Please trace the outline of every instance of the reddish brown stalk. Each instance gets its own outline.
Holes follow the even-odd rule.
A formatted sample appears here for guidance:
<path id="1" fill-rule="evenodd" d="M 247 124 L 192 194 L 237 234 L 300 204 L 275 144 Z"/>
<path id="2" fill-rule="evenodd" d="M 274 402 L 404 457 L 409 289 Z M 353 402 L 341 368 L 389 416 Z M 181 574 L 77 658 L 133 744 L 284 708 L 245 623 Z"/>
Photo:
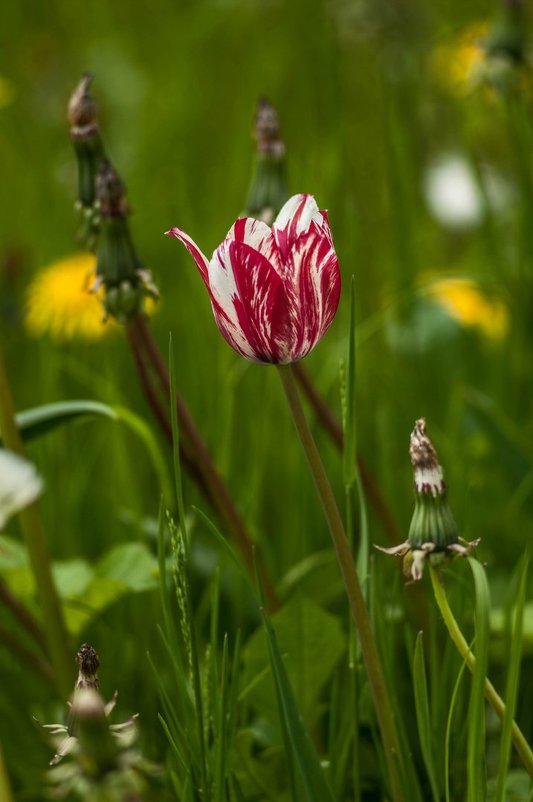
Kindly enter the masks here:
<path id="1" fill-rule="evenodd" d="M 154 388 L 151 366 L 145 362 L 142 346 L 142 341 L 136 328 L 128 324 L 127 329 L 129 343 L 135 366 L 143 392 L 157 420 L 161 430 L 169 444 L 172 444 L 172 430 L 166 403 L 160 396 L 160 388 L 157 384 Z M 196 465 L 182 444 L 180 444 L 180 458 L 187 471 L 206 494 L 207 490 L 203 483 L 202 477 Z"/>
<path id="2" fill-rule="evenodd" d="M 31 636 L 36 644 L 40 647 L 45 654 L 47 654 L 47 645 L 41 629 L 37 621 L 22 603 L 13 595 L 4 581 L 0 579 L 0 600 Z"/>
<path id="3" fill-rule="evenodd" d="M 319 421 L 339 450 L 343 449 L 343 432 L 340 424 L 334 416 L 328 406 L 318 392 L 302 363 L 298 362 L 293 365 L 294 372 L 299 384 L 312 407 Z M 382 495 L 361 455 L 357 453 L 357 463 L 363 487 L 366 495 L 377 515 L 390 542 L 394 544 L 400 542 L 403 538 L 395 521 Z"/>
<path id="4" fill-rule="evenodd" d="M 255 576 L 253 549 L 253 544 L 226 484 L 214 464 L 210 453 L 182 397 L 176 392 L 176 402 L 181 439 L 180 454 L 186 458 L 184 463 L 204 494 L 217 511 L 222 521 L 232 534 L 243 556 L 247 569 L 251 576 Z M 148 360 L 159 381 L 161 390 L 168 396 L 170 389 L 170 382 L 167 368 L 146 319 L 139 315 L 129 320 L 128 326 L 128 336 L 144 392 L 167 439 L 172 442 L 171 428 L 168 415 L 164 411 L 148 378 L 144 357 Z M 274 611 L 279 605 L 273 585 L 262 569 L 262 577 L 270 610 Z"/>

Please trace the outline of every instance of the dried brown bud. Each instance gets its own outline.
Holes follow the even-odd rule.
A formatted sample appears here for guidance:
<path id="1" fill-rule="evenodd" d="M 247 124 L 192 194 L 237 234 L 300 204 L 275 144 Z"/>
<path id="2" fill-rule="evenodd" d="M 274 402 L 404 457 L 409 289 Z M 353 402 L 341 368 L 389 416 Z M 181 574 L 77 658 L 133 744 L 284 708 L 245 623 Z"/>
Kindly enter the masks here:
<path id="1" fill-rule="evenodd" d="M 71 125 L 71 134 L 74 139 L 85 139 L 95 135 L 98 129 L 97 122 L 97 106 L 94 98 L 90 91 L 90 87 L 93 77 L 90 73 L 85 73 L 70 98 L 68 106 L 68 118 Z"/>
<path id="2" fill-rule="evenodd" d="M 99 682 L 97 674 L 100 663 L 98 655 L 94 648 L 85 642 L 80 648 L 76 656 L 76 660 L 79 670 L 78 679 L 76 685 L 76 690 L 87 688 L 98 690 L 99 686 Z"/>
<path id="3" fill-rule="evenodd" d="M 257 107 L 255 121 L 254 135 L 257 143 L 257 149 L 259 153 L 267 153 L 281 157 L 284 153 L 285 147 L 280 135 L 280 130 L 278 114 L 275 108 L 264 98 L 260 98 Z"/>
<path id="4" fill-rule="evenodd" d="M 443 478 L 443 472 L 438 460 L 437 454 L 432 442 L 426 432 L 426 420 L 422 418 L 416 421 L 414 429 L 411 435 L 409 452 L 414 471 L 414 480 L 417 493 L 430 493 L 434 496 L 444 494 L 446 487 Z"/>
<path id="5" fill-rule="evenodd" d="M 129 213 L 126 197 L 125 187 L 118 174 L 109 160 L 105 159 L 102 163 L 96 177 L 96 199 L 99 205 L 99 209 L 101 214 L 106 217 L 121 217 L 125 218 Z"/>

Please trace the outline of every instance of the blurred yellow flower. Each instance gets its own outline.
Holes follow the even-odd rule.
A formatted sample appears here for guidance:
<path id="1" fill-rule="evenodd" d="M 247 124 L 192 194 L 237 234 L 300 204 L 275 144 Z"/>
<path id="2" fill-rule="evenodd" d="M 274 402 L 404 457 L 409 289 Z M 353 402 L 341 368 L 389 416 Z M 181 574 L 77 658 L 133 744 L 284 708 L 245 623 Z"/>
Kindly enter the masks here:
<path id="1" fill-rule="evenodd" d="M 432 55 L 432 70 L 435 77 L 441 86 L 452 94 L 465 97 L 474 87 L 477 79 L 486 58 L 486 50 L 484 44 L 489 32 L 489 26 L 487 22 L 480 21 L 472 24 L 461 31 L 454 40 L 442 44 L 436 47 Z"/>
<path id="2" fill-rule="evenodd" d="M 77 339 L 92 341 L 99 339 L 117 326 L 111 321 L 104 323 L 104 315 L 100 300 L 102 296 L 102 289 L 97 293 L 90 293 L 89 289 L 94 282 L 96 265 L 96 257 L 89 253 L 78 253 L 53 263 L 45 268 L 35 277 L 28 290 L 25 321 L 28 332 L 35 337 L 48 334 L 58 341 L 65 341 Z"/>
<path id="3" fill-rule="evenodd" d="M 497 297 L 486 295 L 472 279 L 462 278 L 447 278 L 433 282 L 427 289 L 428 296 L 442 306 L 448 313 L 452 317 L 463 326 L 477 328 L 488 337 L 495 340 L 500 340 L 504 338 L 509 328 L 509 314 L 507 306 Z"/>

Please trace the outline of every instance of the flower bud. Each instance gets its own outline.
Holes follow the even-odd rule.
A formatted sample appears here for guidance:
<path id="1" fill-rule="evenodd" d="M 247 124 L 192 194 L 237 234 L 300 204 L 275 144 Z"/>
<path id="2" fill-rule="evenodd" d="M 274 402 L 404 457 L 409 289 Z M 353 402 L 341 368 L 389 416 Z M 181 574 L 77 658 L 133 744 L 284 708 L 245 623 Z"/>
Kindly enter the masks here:
<path id="1" fill-rule="evenodd" d="M 434 445 L 427 434 L 425 418 L 416 421 L 414 429 L 411 434 L 409 452 L 414 471 L 415 507 L 411 522 L 407 541 L 396 547 L 387 549 L 376 546 L 380 551 L 404 557 L 404 574 L 418 581 L 422 576 L 426 557 L 434 565 L 444 562 L 450 557 L 458 555 L 465 556 L 480 543 L 478 539 L 469 543 L 460 539 L 453 514 L 447 500 L 447 489 Z"/>
<path id="2" fill-rule="evenodd" d="M 71 96 L 68 106 L 68 117 L 71 127 L 70 132 L 78 163 L 78 202 L 82 209 L 92 208 L 95 200 L 95 180 L 97 171 L 104 154 L 103 146 L 98 127 L 96 102 L 90 91 L 90 85 L 92 81 L 92 75 L 85 73 Z"/>
<path id="3" fill-rule="evenodd" d="M 274 107 L 262 98 L 258 103 L 256 114 L 254 135 L 257 145 L 255 172 L 246 204 L 247 215 L 256 216 L 270 224 L 289 197 L 288 185 L 286 176 L 285 147 L 280 135 L 278 115 Z"/>
<path id="4" fill-rule="evenodd" d="M 156 298 L 158 293 L 149 271 L 144 268 L 132 242 L 127 219 L 129 212 L 124 185 L 109 160 L 103 160 L 96 179 L 97 202 L 101 219 L 97 248 L 97 287 L 103 284 L 105 291 L 103 303 L 106 314 L 116 318 L 121 322 L 142 311 L 144 298 L 148 296 Z"/>

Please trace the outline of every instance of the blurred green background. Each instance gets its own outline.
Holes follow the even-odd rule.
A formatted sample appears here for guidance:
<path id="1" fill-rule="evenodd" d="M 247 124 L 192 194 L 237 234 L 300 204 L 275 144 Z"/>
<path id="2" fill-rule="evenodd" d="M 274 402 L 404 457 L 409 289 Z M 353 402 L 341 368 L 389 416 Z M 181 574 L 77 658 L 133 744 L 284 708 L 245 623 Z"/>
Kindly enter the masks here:
<path id="1" fill-rule="evenodd" d="M 464 538 L 483 537 L 478 556 L 487 563 L 495 604 L 505 601 L 509 577 L 531 534 L 533 475 L 532 365 L 533 207 L 531 111 L 527 89 L 519 102 L 510 102 L 484 87 L 458 86 L 458 69 L 470 56 L 456 50 L 470 26 L 490 21 L 498 7 L 491 3 L 364 0 L 137 2 L 126 3 L 28 2 L 3 4 L 0 37 L 0 335 L 18 409 L 67 398 L 90 398 L 129 406 L 150 421 L 120 329 L 93 343 L 29 337 L 23 322 L 27 286 L 41 268 L 76 251 L 76 169 L 66 121 L 66 103 L 82 72 L 92 71 L 105 145 L 128 188 L 132 231 L 140 254 L 155 275 L 162 296 L 152 324 L 164 354 L 172 331 L 179 385 L 202 430 L 276 581 L 306 554 L 328 548 L 329 540 L 273 369 L 243 362 L 224 342 L 215 327 L 205 289 L 187 252 L 162 235 L 172 224 L 182 227 L 210 254 L 244 206 L 254 166 L 253 119 L 257 97 L 265 95 L 279 110 L 292 191 L 314 193 L 320 208 L 328 208 L 345 287 L 337 320 L 306 363 L 319 388 L 340 418 L 339 365 L 346 355 L 350 276 L 355 276 L 358 335 L 358 445 L 403 533 L 408 531 L 412 502 L 408 439 L 414 420 L 424 414 L 445 469 L 452 504 Z M 160 487 L 142 448 L 128 433 L 104 420 L 63 429 L 30 446 L 29 453 L 47 479 L 42 511 L 53 558 L 98 560 L 113 545 L 138 541 L 154 544 L 144 522 L 157 516 Z M 159 655 L 157 595 L 130 595 L 105 610 L 80 637 L 98 642 L 105 697 L 117 687 L 126 710 L 140 710 L 156 754 L 163 740 L 156 721 L 157 695 L 144 654 Z M 1 676 L 0 735 L 20 799 L 39 798 L 39 778 L 49 750 L 32 727 L 30 712 L 54 721 L 63 709 L 49 703 L 49 690 L 2 648 Z M 464 325 L 427 292 L 432 281 L 452 276 L 470 277 L 481 296 L 498 305 L 480 313 L 481 324 Z M 452 154 L 468 177 L 453 179 L 451 206 L 460 222 L 440 219 L 427 200 L 432 169 Z M 313 425 L 330 474 L 341 491 L 341 460 L 325 434 Z M 198 577 L 211 574 L 218 552 L 197 520 L 194 531 L 207 542 L 196 569 Z M 314 591 L 327 602 L 339 592 L 334 571 Z M 502 304 L 507 323 L 498 335 L 486 333 Z M 186 482 L 187 504 L 207 508 L 193 486 Z M 385 543 L 379 523 L 371 511 L 371 539 Z M 378 566 L 401 586 L 396 563 Z M 461 219 L 465 194 L 473 200 Z M 233 604 L 233 621 L 246 618 Z"/>

